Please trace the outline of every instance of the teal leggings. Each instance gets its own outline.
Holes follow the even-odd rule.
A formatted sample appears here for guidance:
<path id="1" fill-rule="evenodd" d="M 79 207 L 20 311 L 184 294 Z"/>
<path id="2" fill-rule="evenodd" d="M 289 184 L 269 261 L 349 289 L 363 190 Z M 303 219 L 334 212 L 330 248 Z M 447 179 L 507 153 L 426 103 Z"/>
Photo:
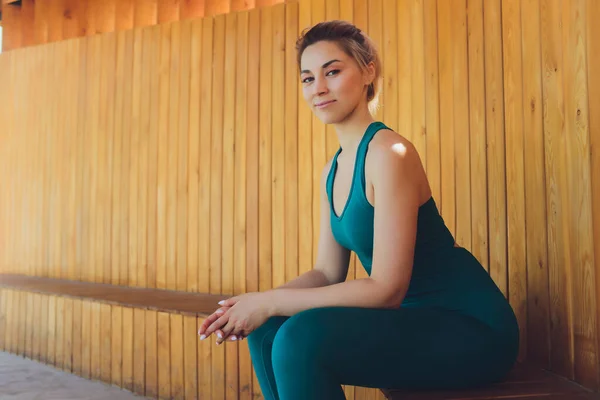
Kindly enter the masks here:
<path id="1" fill-rule="evenodd" d="M 513 344 L 476 319 L 450 311 L 434 308 L 401 308 L 393 310 L 336 307 L 312 309 L 299 313 L 292 317 L 274 317 L 248 336 L 249 348 L 255 372 L 266 400 L 332 400 L 345 399 L 341 384 L 378 388 L 420 388 L 431 389 L 472 387 L 500 380 L 514 364 L 517 350 Z"/>

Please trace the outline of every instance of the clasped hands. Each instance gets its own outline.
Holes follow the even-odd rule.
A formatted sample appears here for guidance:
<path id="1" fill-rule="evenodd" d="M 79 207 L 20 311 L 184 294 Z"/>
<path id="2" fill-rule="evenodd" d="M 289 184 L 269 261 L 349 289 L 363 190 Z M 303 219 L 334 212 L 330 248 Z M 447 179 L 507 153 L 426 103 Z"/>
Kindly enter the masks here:
<path id="1" fill-rule="evenodd" d="M 224 341 L 231 341 L 242 340 L 252 332 L 266 322 L 271 316 L 275 315 L 275 310 L 272 292 L 254 292 L 232 297 L 219 303 L 220 307 L 203 322 L 198 332 L 201 341 L 211 336 L 214 332 L 217 337 L 216 343 L 219 345 Z"/>

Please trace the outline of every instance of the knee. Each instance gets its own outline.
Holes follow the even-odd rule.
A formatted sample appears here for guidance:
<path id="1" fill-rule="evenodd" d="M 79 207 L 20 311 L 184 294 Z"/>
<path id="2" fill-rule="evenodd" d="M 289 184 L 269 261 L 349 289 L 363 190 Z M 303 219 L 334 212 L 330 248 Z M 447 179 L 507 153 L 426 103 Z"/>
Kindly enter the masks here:
<path id="1" fill-rule="evenodd" d="M 261 346 L 267 340 L 272 343 L 275 335 L 278 330 L 287 318 L 283 317 L 273 317 L 268 320 L 256 330 L 250 333 L 247 338 L 250 349 L 257 348 Z"/>
<path id="2" fill-rule="evenodd" d="M 327 340 L 324 340 L 325 334 L 319 330 L 319 322 L 323 315 L 323 311 L 319 309 L 312 309 L 297 314 L 286 321 L 280 328 L 276 334 L 274 339 L 272 351 L 272 360 L 274 367 L 283 366 L 287 363 L 293 365 L 304 364 L 308 362 L 314 363 L 321 354 L 324 354 L 327 346 Z"/>

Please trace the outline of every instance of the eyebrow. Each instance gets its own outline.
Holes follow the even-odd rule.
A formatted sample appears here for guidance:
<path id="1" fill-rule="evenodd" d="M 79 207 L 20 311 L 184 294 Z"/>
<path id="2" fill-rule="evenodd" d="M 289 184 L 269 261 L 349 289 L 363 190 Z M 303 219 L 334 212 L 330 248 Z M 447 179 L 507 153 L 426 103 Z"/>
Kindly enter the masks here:
<path id="1" fill-rule="evenodd" d="M 330 65 L 335 62 L 340 62 L 340 60 L 336 59 L 332 59 L 334 60 L 331 60 L 322 65 L 322 68 L 326 68 Z M 301 73 L 310 73 L 310 70 L 302 70 Z"/>

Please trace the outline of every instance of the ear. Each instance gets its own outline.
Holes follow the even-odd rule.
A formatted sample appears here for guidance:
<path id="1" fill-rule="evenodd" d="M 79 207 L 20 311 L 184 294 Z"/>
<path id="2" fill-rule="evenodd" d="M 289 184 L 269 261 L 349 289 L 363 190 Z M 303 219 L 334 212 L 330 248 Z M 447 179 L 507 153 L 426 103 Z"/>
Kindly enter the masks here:
<path id="1" fill-rule="evenodd" d="M 370 62 L 366 67 L 366 70 L 363 75 L 365 80 L 365 86 L 369 86 L 370 84 L 374 82 L 376 74 L 376 70 L 374 62 Z"/>

